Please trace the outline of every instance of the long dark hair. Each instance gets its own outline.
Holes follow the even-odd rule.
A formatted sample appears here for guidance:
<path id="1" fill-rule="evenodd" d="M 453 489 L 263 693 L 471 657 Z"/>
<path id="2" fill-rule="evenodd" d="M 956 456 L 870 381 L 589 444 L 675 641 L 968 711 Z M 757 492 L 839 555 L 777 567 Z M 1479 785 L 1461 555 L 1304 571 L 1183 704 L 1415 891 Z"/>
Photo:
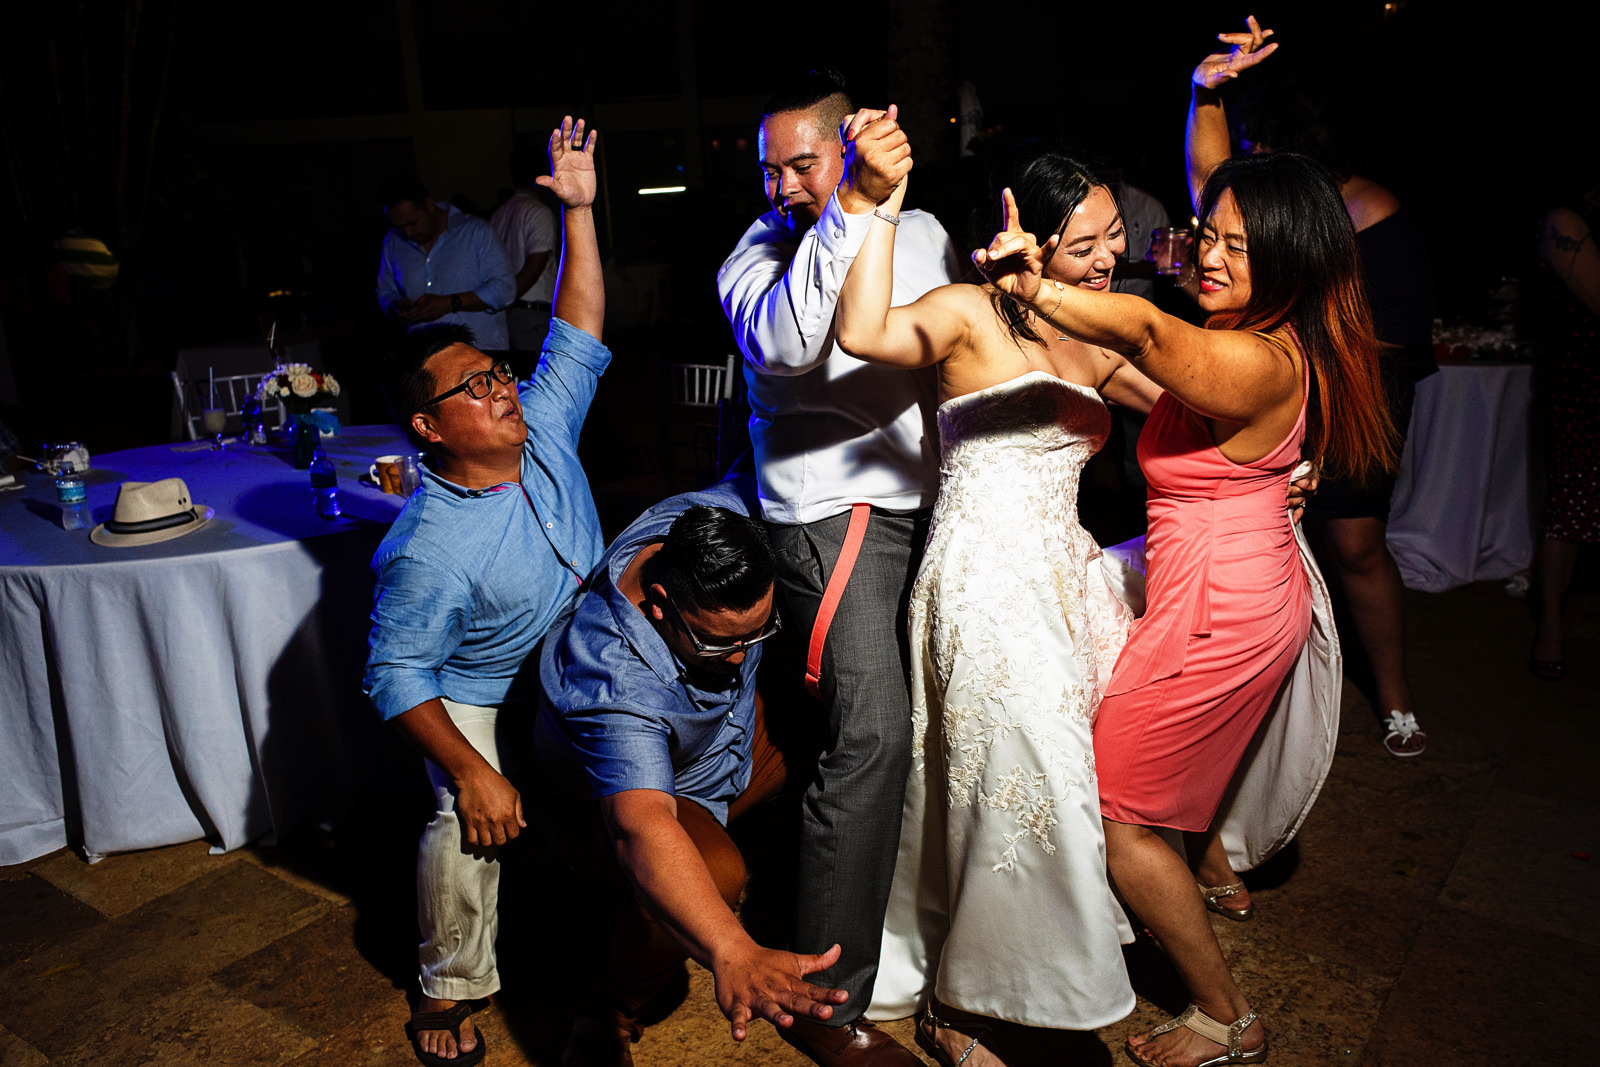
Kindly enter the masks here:
<path id="1" fill-rule="evenodd" d="M 1070 216 L 1095 188 L 1103 188 L 1115 197 L 1108 183 L 1097 168 L 1073 157 L 1060 142 L 1038 139 L 1020 144 L 999 173 L 1003 179 L 995 188 L 996 231 L 1004 224 L 1000 189 L 1011 188 L 1022 223 L 1039 235 L 1040 246 L 1047 242 L 1049 234 L 1037 229 L 1042 225 L 1052 226 L 1050 233 L 1061 233 Z M 991 293 L 991 303 L 1019 347 L 1024 340 L 1042 343 L 1031 316 L 1020 304 L 998 289 Z"/>
<path id="2" fill-rule="evenodd" d="M 1360 267 L 1354 229 L 1335 182 L 1327 170 L 1308 157 L 1290 152 L 1227 160 L 1209 176 L 1200 198 L 1200 219 L 1208 220 L 1220 196 L 1231 190 L 1245 226 L 1251 290 L 1246 307 L 1212 315 L 1206 328 L 1269 332 L 1289 324 L 1311 365 L 1313 391 L 1307 414 L 1308 443 L 1326 472 L 1365 484 L 1397 466 L 1397 437 L 1383 398 L 1378 369 L 1379 349 Z"/>

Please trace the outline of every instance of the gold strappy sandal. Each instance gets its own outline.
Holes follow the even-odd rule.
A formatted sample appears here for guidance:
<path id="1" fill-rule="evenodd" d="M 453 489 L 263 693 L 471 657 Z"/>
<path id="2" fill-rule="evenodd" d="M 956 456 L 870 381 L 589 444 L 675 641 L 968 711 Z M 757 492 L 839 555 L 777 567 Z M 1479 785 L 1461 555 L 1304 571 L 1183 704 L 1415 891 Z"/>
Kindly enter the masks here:
<path id="1" fill-rule="evenodd" d="M 1225 885 L 1212 887 L 1201 885 L 1199 887 L 1207 909 L 1235 922 L 1245 922 L 1253 916 L 1253 904 L 1241 909 L 1228 908 L 1219 903 L 1219 898 L 1232 896 L 1248 888 L 1241 881 Z"/>
<path id="2" fill-rule="evenodd" d="M 1255 1064 L 1265 1062 L 1267 1055 L 1266 1037 L 1257 1048 L 1245 1051 L 1241 1044 L 1243 1032 L 1258 1018 L 1252 1009 L 1233 1024 L 1223 1024 L 1201 1012 L 1192 1002 L 1182 1014 L 1153 1029 L 1149 1036 L 1153 1038 L 1181 1027 L 1187 1028 L 1209 1040 L 1226 1047 L 1226 1054 L 1200 1062 L 1196 1067 L 1220 1067 L 1224 1065 Z M 1130 1043 L 1124 1049 L 1132 1060 L 1144 1067 L 1155 1067 L 1140 1055 Z"/>

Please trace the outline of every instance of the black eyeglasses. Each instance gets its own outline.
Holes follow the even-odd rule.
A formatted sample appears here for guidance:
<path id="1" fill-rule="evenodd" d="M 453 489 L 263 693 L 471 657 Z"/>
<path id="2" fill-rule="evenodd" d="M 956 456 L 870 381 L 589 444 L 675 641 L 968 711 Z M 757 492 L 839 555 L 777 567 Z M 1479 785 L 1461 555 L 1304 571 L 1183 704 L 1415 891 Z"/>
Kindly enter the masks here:
<path id="1" fill-rule="evenodd" d="M 760 631 L 754 636 L 728 644 L 717 645 L 704 643 L 687 623 L 679 609 L 668 594 L 665 601 L 673 616 L 674 623 L 688 638 L 694 650 L 694 656 L 698 658 L 711 659 L 719 658 L 744 651 L 781 631 L 781 620 L 775 604 L 771 615 Z"/>
<path id="2" fill-rule="evenodd" d="M 515 377 L 509 364 L 504 361 L 498 361 L 490 369 L 477 372 L 469 376 L 460 384 L 438 395 L 416 408 L 413 414 L 463 391 L 474 399 L 481 399 L 488 396 L 492 391 L 491 377 L 502 384 L 514 383 Z"/>

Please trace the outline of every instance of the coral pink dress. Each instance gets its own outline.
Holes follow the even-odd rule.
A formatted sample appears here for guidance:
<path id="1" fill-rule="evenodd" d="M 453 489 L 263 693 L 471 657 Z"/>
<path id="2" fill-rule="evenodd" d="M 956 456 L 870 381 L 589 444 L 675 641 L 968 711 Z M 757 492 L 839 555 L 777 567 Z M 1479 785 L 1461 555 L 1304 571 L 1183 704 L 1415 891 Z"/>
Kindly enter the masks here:
<path id="1" fill-rule="evenodd" d="M 1311 588 L 1298 551 L 1285 495 L 1292 470 L 1299 464 L 1305 429 L 1305 391 L 1295 427 L 1271 454 L 1249 464 L 1234 463 L 1216 449 L 1204 420 L 1167 394 L 1159 398 L 1140 437 L 1138 457 L 1149 486 L 1148 506 L 1146 614 L 1135 624 L 1104 695 L 1093 738 L 1103 816 L 1115 821 L 1201 832 L 1209 827 L 1233 775 L 1307 640 L 1312 621 Z"/>

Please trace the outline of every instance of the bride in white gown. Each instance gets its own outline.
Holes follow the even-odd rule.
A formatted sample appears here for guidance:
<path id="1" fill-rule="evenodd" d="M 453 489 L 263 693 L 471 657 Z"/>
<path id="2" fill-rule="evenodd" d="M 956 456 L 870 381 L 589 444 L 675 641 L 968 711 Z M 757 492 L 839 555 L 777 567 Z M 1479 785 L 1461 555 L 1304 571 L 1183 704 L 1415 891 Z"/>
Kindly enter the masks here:
<path id="1" fill-rule="evenodd" d="M 1107 883 L 1091 734 L 1099 699 L 1132 620 L 1097 561 L 1101 551 L 1077 520 L 1078 475 L 1110 431 L 1105 397 L 1146 412 L 1159 390 L 1119 355 L 1059 336 L 983 285 L 945 286 L 904 307 L 890 309 L 893 225 L 877 218 L 840 294 L 835 326 L 840 347 L 860 358 L 911 368 L 937 364 L 940 381 L 941 482 L 925 557 L 910 602 L 914 766 L 871 1015 L 902 1017 L 933 1001 L 970 1013 L 1033 1026 L 1090 1030 L 1126 1016 L 1135 1005 L 1118 942 L 1131 933 Z M 1057 150 L 1034 145 L 1012 169 L 1014 195 L 1028 217 L 1060 220 L 1061 245 L 1044 270 L 1053 283 L 1103 290 L 1126 239 L 1114 199 L 1103 181 Z M 999 1062 L 980 1041 L 981 1022 L 936 1023 L 931 1015 L 919 1023 L 918 1040 L 943 1062 Z M 898 212 L 904 185 L 883 209 Z"/>

